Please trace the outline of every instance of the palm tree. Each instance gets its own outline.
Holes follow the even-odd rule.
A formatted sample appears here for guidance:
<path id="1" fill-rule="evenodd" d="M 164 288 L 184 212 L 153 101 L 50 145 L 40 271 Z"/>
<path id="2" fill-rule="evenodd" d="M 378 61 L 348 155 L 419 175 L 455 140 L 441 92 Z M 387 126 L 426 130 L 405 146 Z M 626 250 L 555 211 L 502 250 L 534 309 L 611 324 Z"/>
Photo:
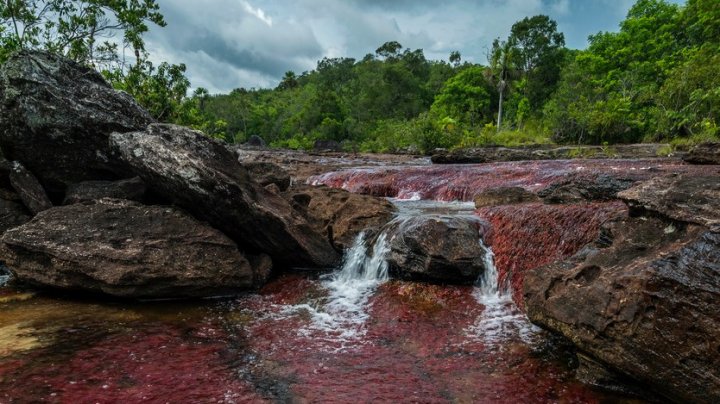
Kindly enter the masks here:
<path id="1" fill-rule="evenodd" d="M 502 41 L 495 39 L 490 57 L 490 63 L 493 74 L 497 81 L 497 86 L 499 94 L 499 102 L 498 111 L 497 130 L 499 133 L 502 123 L 503 105 L 504 95 L 513 76 L 515 66 L 513 61 L 514 57 L 515 47 L 511 41 Z"/>

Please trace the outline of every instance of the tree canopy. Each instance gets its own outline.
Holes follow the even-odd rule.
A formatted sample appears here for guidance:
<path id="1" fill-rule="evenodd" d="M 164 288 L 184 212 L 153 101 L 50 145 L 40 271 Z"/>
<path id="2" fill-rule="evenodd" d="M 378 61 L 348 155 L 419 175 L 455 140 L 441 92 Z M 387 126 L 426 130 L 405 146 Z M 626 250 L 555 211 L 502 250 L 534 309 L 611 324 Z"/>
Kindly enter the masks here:
<path id="1" fill-rule="evenodd" d="M 672 141 L 677 147 L 718 137 L 717 125 L 720 112 L 720 11 L 716 0 L 689 0 L 683 7 L 664 0 L 637 0 L 616 32 L 600 32 L 590 36 L 587 50 L 568 50 L 556 22 L 544 15 L 529 16 L 513 24 L 507 38 L 496 38 L 488 52 L 486 65 L 463 61 L 459 51 L 452 51 L 446 61 L 427 60 L 422 49 L 410 49 L 390 39 L 364 58 L 322 58 L 313 70 L 300 73 L 288 70 L 274 89 L 236 89 L 227 94 L 211 94 L 203 88 L 191 90 L 183 64 L 150 63 L 142 37 L 150 25 L 166 25 L 156 0 L 6 0 L 0 4 L 0 63 L 17 49 L 42 49 L 64 55 L 102 71 L 115 87 L 130 93 L 159 120 L 192 126 L 227 142 L 241 142 L 255 134 L 275 147 L 310 148 L 317 140 L 335 140 L 351 150 L 384 151 L 428 151 L 440 147 L 548 142 L 584 144 Z"/>

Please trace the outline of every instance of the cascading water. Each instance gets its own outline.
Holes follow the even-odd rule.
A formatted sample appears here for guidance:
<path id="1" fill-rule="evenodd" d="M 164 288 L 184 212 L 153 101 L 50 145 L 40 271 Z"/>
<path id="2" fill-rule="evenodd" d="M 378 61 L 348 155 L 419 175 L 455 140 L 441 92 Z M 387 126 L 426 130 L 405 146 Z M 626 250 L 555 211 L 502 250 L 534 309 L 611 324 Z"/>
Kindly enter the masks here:
<path id="1" fill-rule="evenodd" d="M 311 315 L 310 325 L 299 330 L 299 334 L 311 337 L 315 340 L 327 342 L 326 347 L 336 350 L 341 350 L 357 342 L 365 333 L 364 324 L 369 316 L 367 311 L 368 301 L 379 285 L 388 280 L 388 265 L 384 258 L 389 250 L 386 233 L 381 233 L 374 241 L 370 254 L 368 254 L 368 240 L 365 233 L 360 233 L 346 253 L 341 269 L 322 278 L 321 284 L 327 291 L 327 296 L 313 304 L 305 304 L 290 306 L 282 311 L 286 315 L 304 311 Z"/>
<path id="2" fill-rule="evenodd" d="M 484 260 L 485 270 L 476 282 L 473 294 L 478 303 L 484 306 L 482 314 L 471 327 L 467 330 L 468 336 L 481 339 L 488 344 L 494 344 L 514 334 L 518 335 L 521 339 L 528 342 L 539 329 L 530 323 L 524 314 L 517 308 L 512 300 L 512 296 L 507 285 L 501 285 L 499 281 L 499 274 L 494 262 L 494 255 L 491 249 L 480 242 L 485 252 Z"/>

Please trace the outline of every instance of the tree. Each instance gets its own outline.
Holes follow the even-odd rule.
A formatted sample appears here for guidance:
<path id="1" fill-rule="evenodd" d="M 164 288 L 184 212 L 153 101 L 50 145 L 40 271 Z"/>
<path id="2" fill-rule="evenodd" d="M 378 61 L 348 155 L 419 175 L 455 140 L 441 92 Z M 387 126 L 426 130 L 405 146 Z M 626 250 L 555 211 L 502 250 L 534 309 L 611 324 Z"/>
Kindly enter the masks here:
<path id="1" fill-rule="evenodd" d="M 291 71 L 286 71 L 281 81 L 277 87 L 277 89 L 282 90 L 290 89 L 294 88 L 298 86 L 297 76 L 296 76 L 295 72 Z"/>
<path id="2" fill-rule="evenodd" d="M 388 59 L 391 58 L 395 58 L 399 56 L 402 45 L 396 41 L 390 41 L 385 43 L 376 49 L 376 54 L 381 57 Z"/>
<path id="3" fill-rule="evenodd" d="M 473 66 L 462 71 L 448 80 L 442 90 L 435 98 L 431 111 L 441 119 L 447 117 L 451 118 L 456 121 L 466 123 L 471 127 L 484 125 L 488 120 L 492 121 L 491 114 L 491 89 L 485 78 L 485 69 L 479 66 Z"/>
<path id="4" fill-rule="evenodd" d="M 515 57 L 514 55 L 516 50 L 513 43 L 509 41 L 501 41 L 495 38 L 490 55 L 490 66 L 496 83 L 499 96 L 498 105 L 497 130 L 499 132 L 502 126 L 503 106 L 504 96 L 511 80 L 515 75 Z"/>
<path id="5" fill-rule="evenodd" d="M 458 68 L 461 62 L 461 55 L 459 51 L 452 51 L 449 57 L 449 61 L 454 67 Z"/>
<path id="6" fill-rule="evenodd" d="M 520 20 L 513 25 L 507 42 L 511 44 L 514 49 L 513 53 L 514 63 L 522 75 L 527 81 L 524 95 L 528 100 L 532 107 L 539 108 L 543 105 L 553 91 L 560 76 L 561 66 L 564 59 L 563 52 L 565 43 L 563 34 L 557 31 L 557 23 L 545 15 L 538 15 Z"/>
<path id="7" fill-rule="evenodd" d="M 63 55 L 81 63 L 92 65 L 120 62 L 118 54 L 118 43 L 111 40 L 112 36 L 118 33 L 122 35 L 122 45 L 131 48 L 139 64 L 145 51 L 142 35 L 148 31 L 148 22 L 165 27 L 165 23 L 156 0 L 6 0 L 0 9 L 0 26 L 5 27 L 0 32 L 0 46 L 6 54 L 14 50 L 39 48 Z"/>

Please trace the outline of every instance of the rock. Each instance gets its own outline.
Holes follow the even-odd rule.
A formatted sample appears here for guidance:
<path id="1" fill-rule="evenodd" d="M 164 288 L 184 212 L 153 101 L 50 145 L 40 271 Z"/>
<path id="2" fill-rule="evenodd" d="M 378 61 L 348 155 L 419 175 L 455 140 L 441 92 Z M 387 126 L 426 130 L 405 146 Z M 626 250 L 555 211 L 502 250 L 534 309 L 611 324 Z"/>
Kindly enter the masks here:
<path id="1" fill-rule="evenodd" d="M 67 185 L 85 180 L 116 179 L 128 171 L 126 166 L 109 155 L 108 137 L 111 132 L 124 132 L 144 129 L 154 119 L 126 93 L 114 90 L 96 71 L 54 54 L 37 51 L 21 51 L 10 57 L 0 68 L 0 146 L 6 158 L 22 162 L 30 171 L 34 173 L 49 192 L 62 192 Z"/>
<path id="2" fill-rule="evenodd" d="M 342 151 L 342 146 L 337 141 L 331 140 L 316 140 L 313 146 L 313 150 L 317 152 L 338 152 Z"/>
<path id="3" fill-rule="evenodd" d="M 659 177 L 646 181 L 618 194 L 629 206 L 632 214 L 638 215 L 648 212 L 674 220 L 698 224 L 706 226 L 712 226 L 720 224 L 720 175 L 692 175 L 684 174 Z"/>
<path id="4" fill-rule="evenodd" d="M 636 182 L 632 179 L 620 178 L 606 174 L 600 174 L 591 179 L 574 177 L 565 181 L 553 184 L 537 193 L 546 203 L 553 204 L 564 204 L 581 202 L 586 201 L 608 201 L 616 199 L 618 192 L 628 189 Z"/>
<path id="5" fill-rule="evenodd" d="M 448 283 L 473 284 L 485 270 L 484 261 L 487 251 L 481 244 L 480 228 L 482 224 L 478 219 L 463 217 L 446 217 L 438 215 L 424 215 L 394 222 L 386 231 L 390 251 L 386 256 L 390 271 L 394 276 L 405 279 Z"/>
<path id="6" fill-rule="evenodd" d="M 276 164 L 265 162 L 246 162 L 239 161 L 248 172 L 252 180 L 261 185 L 266 186 L 270 184 L 276 184 L 281 191 L 285 191 L 290 186 L 291 180 L 290 175 L 283 169 Z"/>
<path id="7" fill-rule="evenodd" d="M 611 158 L 655 158 L 663 155 L 664 151 L 671 147 L 665 144 L 636 144 L 634 145 L 592 146 L 559 147 L 550 145 L 546 146 L 498 147 L 471 148 L 451 150 L 434 153 L 431 159 L 434 164 L 473 164 L 506 161 L 544 160 L 552 160 L 578 158 L 606 159 Z"/>
<path id="8" fill-rule="evenodd" d="M 272 273 L 273 266 L 272 259 L 266 254 L 261 254 L 254 256 L 249 256 L 248 259 L 251 265 L 253 273 L 253 286 L 258 288 L 266 284 L 271 277 Z"/>
<path id="9" fill-rule="evenodd" d="M 260 137 L 256 135 L 252 135 L 248 138 L 247 142 L 243 145 L 257 148 L 262 148 L 266 147 L 266 142 Z"/>
<path id="10" fill-rule="evenodd" d="M 584 353 L 611 370 L 625 375 L 670 399 L 680 402 L 718 402 L 720 398 L 720 311 L 716 310 L 720 297 L 720 232 L 692 224 L 684 224 L 651 217 L 637 217 L 614 222 L 603 231 L 610 235 L 611 245 L 590 246 L 571 259 L 554 263 L 531 271 L 526 275 L 524 292 L 527 312 L 533 322 L 567 337 Z"/>
<path id="11" fill-rule="evenodd" d="M 309 221 L 320 234 L 327 234 L 332 244 L 339 252 L 351 246 L 357 234 L 364 231 L 374 233 L 391 220 L 395 211 L 395 207 L 385 199 L 351 193 L 344 190 L 325 187 L 303 186 L 289 190 L 286 195 L 298 208 L 305 211 Z"/>
<path id="12" fill-rule="evenodd" d="M 138 177 L 116 181 L 88 181 L 70 185 L 67 189 L 63 204 L 66 205 L 97 200 L 104 198 L 109 198 L 131 200 L 141 202 L 146 192 L 146 187 L 143 181 Z"/>
<path id="13" fill-rule="evenodd" d="M 53 206 L 46 193 L 36 177 L 24 167 L 21 163 L 15 161 L 11 163 L 12 167 L 9 174 L 9 179 L 11 184 L 24 204 L 30 211 L 31 213 L 36 214 L 52 207 Z"/>
<path id="14" fill-rule="evenodd" d="M 0 235 L 9 229 L 19 226 L 29 221 L 32 218 L 26 208 L 21 204 L 15 201 L 0 198 Z"/>
<path id="15" fill-rule="evenodd" d="M 38 286 L 102 293 L 116 296 L 138 298 L 193 297 L 235 293 L 251 286 L 253 282 L 253 271 L 250 264 L 238 250 L 235 243 L 220 232 L 174 208 L 165 206 L 145 206 L 129 201 L 104 199 L 92 204 L 78 204 L 53 208 L 42 212 L 27 224 L 7 231 L 2 239 L 3 255 L 7 264 L 20 282 Z"/>
<path id="16" fill-rule="evenodd" d="M 502 205 L 526 203 L 539 201 L 539 198 L 533 193 L 528 191 L 521 187 L 503 187 L 499 188 L 495 188 L 484 191 L 474 197 L 475 208 L 479 208 Z"/>
<path id="17" fill-rule="evenodd" d="M 295 211 L 286 200 L 254 183 L 247 171 L 238 163 L 234 154 L 220 143 L 205 136 L 199 132 L 173 125 L 153 124 L 144 132 L 115 133 L 110 136 L 110 143 L 119 156 L 132 167 L 148 186 L 150 190 L 186 209 L 226 233 L 250 254 L 267 253 L 276 264 L 295 266 L 328 267 L 334 265 L 339 259 L 337 252 L 330 245 L 325 237 L 317 233 L 299 212 Z"/>
<path id="18" fill-rule="evenodd" d="M 699 144 L 693 147 L 683 158 L 686 162 L 693 164 L 701 164 L 720 165 L 720 142 L 707 142 L 705 143 Z"/>

